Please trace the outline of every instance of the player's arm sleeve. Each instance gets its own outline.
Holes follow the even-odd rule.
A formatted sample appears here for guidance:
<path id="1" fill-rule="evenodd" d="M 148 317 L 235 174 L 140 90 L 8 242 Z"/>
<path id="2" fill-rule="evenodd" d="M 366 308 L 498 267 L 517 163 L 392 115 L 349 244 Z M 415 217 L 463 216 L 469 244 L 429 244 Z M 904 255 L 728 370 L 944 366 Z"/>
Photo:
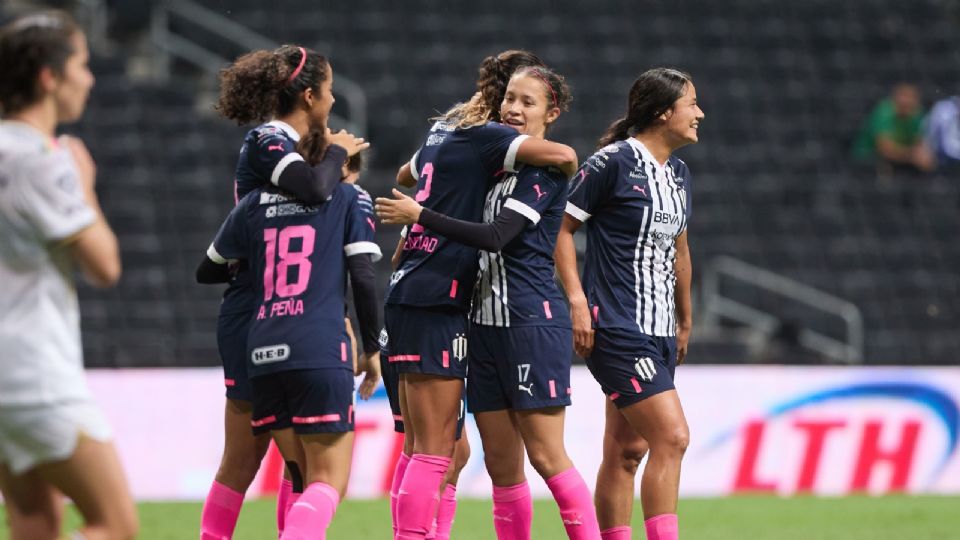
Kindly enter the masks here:
<path id="1" fill-rule="evenodd" d="M 251 194 L 244 198 L 230 213 L 220 228 L 214 240 L 207 250 L 205 259 L 198 268 L 196 276 L 199 283 L 219 283 L 225 281 L 209 281 L 217 278 L 221 272 L 228 272 L 227 264 L 247 258 L 248 254 L 249 235 L 246 220 L 246 210 L 255 195 Z M 215 267 L 222 267 L 222 270 L 214 270 Z"/>
<path id="2" fill-rule="evenodd" d="M 318 204 L 327 200 L 341 180 L 342 176 L 342 168 L 348 157 L 346 150 L 338 145 L 330 145 L 327 149 L 322 160 L 315 166 L 311 166 L 301 159 L 293 158 L 277 177 L 276 185 L 281 188 L 293 194 L 300 200 L 308 204 Z M 299 154 L 289 154 L 300 157 Z"/>
<path id="3" fill-rule="evenodd" d="M 493 223 L 477 223 L 452 218 L 427 208 L 423 208 L 418 222 L 425 227 L 443 235 L 449 239 L 465 245 L 488 251 L 499 251 L 519 234 L 523 231 L 527 224 L 528 218 L 517 211 L 504 207 Z"/>
<path id="4" fill-rule="evenodd" d="M 376 279 L 372 255 L 368 253 L 361 253 L 347 257 L 348 272 L 349 271 L 355 309 L 360 328 L 360 338 L 364 352 L 370 353 L 379 351 L 378 339 L 380 326 L 379 317 L 379 304 L 376 291 Z"/>
<path id="5" fill-rule="evenodd" d="M 512 128 L 496 123 L 491 123 L 471 129 L 471 139 L 483 165 L 488 174 L 492 176 L 500 172 L 516 172 L 518 165 L 516 160 L 520 145 L 530 136 L 520 134 Z"/>
<path id="6" fill-rule="evenodd" d="M 615 164 L 613 160 L 609 160 L 604 152 L 597 152 L 581 165 L 579 170 L 570 181 L 566 213 L 582 223 L 587 221 L 595 211 L 601 207 L 610 196 L 613 189 L 613 181 L 616 177 Z"/>
<path id="7" fill-rule="evenodd" d="M 682 163 L 680 174 L 684 180 L 683 188 L 685 195 L 686 208 L 685 209 L 686 219 L 687 223 L 692 215 L 692 193 L 693 189 L 692 182 L 693 184 L 692 176 L 686 163 Z"/>
<path id="8" fill-rule="evenodd" d="M 228 283 L 230 279 L 230 273 L 228 264 L 219 264 L 212 261 L 206 254 L 196 269 L 196 282 L 202 284 L 213 284 Z"/>
<path id="9" fill-rule="evenodd" d="M 72 166 L 59 161 L 41 159 L 30 165 L 31 181 L 19 183 L 19 191 L 17 199 L 19 210 L 41 238 L 50 243 L 57 243 L 75 236 L 96 221 L 97 213 L 85 200 L 76 171 Z"/>
<path id="10" fill-rule="evenodd" d="M 347 158 L 347 150 L 337 145 L 330 145 L 320 163 L 314 167 L 310 166 L 296 150 L 294 143 L 289 139 L 278 134 L 261 136 L 248 150 L 248 162 L 252 169 L 262 178 L 268 178 L 272 184 L 292 193 L 298 199 L 308 204 L 318 204 L 327 200 L 341 180 L 342 174 L 342 167 Z"/>
<path id="11" fill-rule="evenodd" d="M 350 187 L 356 190 L 356 195 L 349 203 L 345 230 L 344 249 L 350 274 L 355 307 L 360 327 L 361 342 L 366 353 L 379 351 L 378 338 L 380 327 L 378 319 L 379 313 L 373 264 L 383 256 L 374 238 L 376 224 L 373 212 L 372 199 L 366 191 L 356 186 Z"/>

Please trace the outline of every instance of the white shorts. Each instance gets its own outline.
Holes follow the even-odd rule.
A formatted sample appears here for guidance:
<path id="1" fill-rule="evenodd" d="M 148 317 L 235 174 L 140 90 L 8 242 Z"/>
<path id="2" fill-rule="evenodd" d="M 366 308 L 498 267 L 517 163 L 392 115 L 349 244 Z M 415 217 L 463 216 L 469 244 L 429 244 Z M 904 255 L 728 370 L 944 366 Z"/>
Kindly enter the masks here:
<path id="1" fill-rule="evenodd" d="M 81 434 L 99 441 L 109 441 L 112 434 L 106 419 L 95 403 L 91 401 L 73 401 L 69 402 L 31 406 L 0 406 L 0 463 L 5 463 L 14 475 L 22 474 L 44 463 L 62 461 L 72 456 Z"/>

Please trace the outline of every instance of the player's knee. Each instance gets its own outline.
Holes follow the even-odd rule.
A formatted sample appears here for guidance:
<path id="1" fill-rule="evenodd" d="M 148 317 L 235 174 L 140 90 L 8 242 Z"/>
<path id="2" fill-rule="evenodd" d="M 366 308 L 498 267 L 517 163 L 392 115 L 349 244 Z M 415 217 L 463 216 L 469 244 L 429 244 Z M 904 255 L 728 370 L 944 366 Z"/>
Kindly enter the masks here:
<path id="1" fill-rule="evenodd" d="M 634 475 L 638 469 L 641 462 L 648 452 L 649 447 L 647 442 L 643 439 L 634 439 L 624 443 L 620 442 L 618 450 L 618 459 L 621 467 Z"/>
<path id="2" fill-rule="evenodd" d="M 682 457 L 686 450 L 689 444 L 689 430 L 686 425 L 678 426 L 666 431 L 663 435 L 657 442 L 658 447 L 671 455 Z"/>
<path id="3" fill-rule="evenodd" d="M 568 463 L 568 459 L 564 454 L 557 455 L 557 452 L 542 448 L 528 448 L 527 453 L 531 465 L 538 473 L 542 478 L 548 478 L 562 471 Z"/>

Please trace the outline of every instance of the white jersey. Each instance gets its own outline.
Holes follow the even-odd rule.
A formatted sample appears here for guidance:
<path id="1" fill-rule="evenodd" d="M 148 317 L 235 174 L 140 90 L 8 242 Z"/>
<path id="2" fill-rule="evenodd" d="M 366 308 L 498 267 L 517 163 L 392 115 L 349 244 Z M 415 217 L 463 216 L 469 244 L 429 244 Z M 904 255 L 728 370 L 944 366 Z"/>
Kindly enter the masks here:
<path id="1" fill-rule="evenodd" d="M 62 242 L 95 222 L 96 214 L 85 202 L 72 156 L 68 149 L 25 124 L 14 122 L 0 122 L 0 285 L 0 402 L 0 406 L 47 404 L 90 397 L 84 379 L 77 296 L 73 281 L 73 267 L 68 249 Z"/>

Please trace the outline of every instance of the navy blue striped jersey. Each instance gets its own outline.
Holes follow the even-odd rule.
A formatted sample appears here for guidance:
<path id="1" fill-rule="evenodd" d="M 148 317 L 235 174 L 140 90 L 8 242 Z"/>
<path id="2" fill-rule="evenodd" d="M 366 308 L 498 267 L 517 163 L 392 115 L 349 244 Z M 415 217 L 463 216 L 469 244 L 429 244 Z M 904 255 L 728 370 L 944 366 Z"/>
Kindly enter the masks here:
<path id="1" fill-rule="evenodd" d="M 567 199 L 567 179 L 558 169 L 522 166 L 517 174 L 507 176 L 492 187 L 487 196 L 483 216 L 485 222 L 492 223 L 503 208 L 508 208 L 525 216 L 529 222 L 522 232 L 496 253 L 481 251 L 479 256 L 481 275 L 474 293 L 472 320 L 477 324 L 505 327 L 534 326 L 571 326 L 565 297 L 556 285 L 553 254 Z"/>
<path id="2" fill-rule="evenodd" d="M 652 336 L 674 336 L 676 323 L 674 298 L 675 286 L 674 260 L 676 255 L 675 240 L 686 229 L 691 213 L 691 175 L 685 163 L 674 156 L 661 166 L 642 143 L 632 137 L 601 149 L 586 160 L 571 182 L 566 213 L 582 222 L 589 220 L 583 286 L 597 328 L 631 328 Z"/>
<path id="3" fill-rule="evenodd" d="M 502 173 L 514 171 L 517 151 L 526 136 L 507 126 L 491 122 L 484 125 L 465 129 L 455 129 L 441 121 L 432 126 L 426 140 L 410 162 L 412 173 L 418 177 L 416 199 L 422 205 L 452 218 L 476 222 L 481 220 L 485 196 L 489 188 Z M 464 310 L 468 309 L 477 275 L 477 250 L 452 241 L 417 224 L 410 227 L 404 243 L 397 269 L 391 277 L 386 303 L 419 306 L 454 306 Z"/>
<path id="4" fill-rule="evenodd" d="M 353 368 L 343 321 L 347 273 L 345 257 L 365 253 L 373 254 L 375 260 L 380 258 L 380 249 L 374 241 L 374 219 L 368 194 L 356 185 L 340 184 L 328 202 L 315 206 L 304 205 L 272 186 L 254 189 L 235 207 L 221 227 L 208 252 L 209 259 L 221 264 L 235 260 L 246 260 L 250 269 L 256 301 L 247 347 L 249 355 L 248 375 L 252 377 L 274 372 L 308 368 Z"/>
<path id="5" fill-rule="evenodd" d="M 291 162 L 304 159 L 295 150 L 300 135 L 288 124 L 277 120 L 252 128 L 245 136 L 236 167 L 234 189 L 235 203 L 257 188 L 276 184 L 283 169 Z M 247 311 L 256 307 L 256 298 L 253 291 L 252 277 L 245 269 L 236 272 L 224 294 L 220 310 L 222 314 L 231 314 Z"/>

